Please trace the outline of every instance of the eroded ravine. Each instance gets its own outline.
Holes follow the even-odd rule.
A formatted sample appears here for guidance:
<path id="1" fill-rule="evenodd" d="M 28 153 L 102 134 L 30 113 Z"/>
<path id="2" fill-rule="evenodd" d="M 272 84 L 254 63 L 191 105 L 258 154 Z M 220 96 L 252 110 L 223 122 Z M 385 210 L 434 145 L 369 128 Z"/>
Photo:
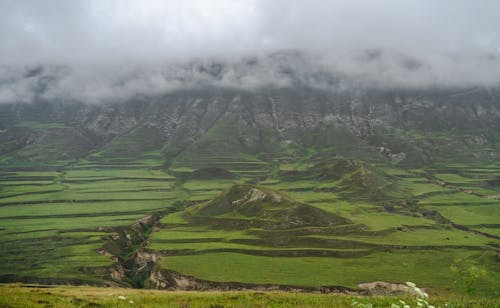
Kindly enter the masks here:
<path id="1" fill-rule="evenodd" d="M 146 248 L 150 234 L 160 228 L 160 218 L 173 210 L 168 210 L 163 212 L 145 216 L 133 224 L 126 227 L 108 228 L 104 231 L 113 232 L 110 236 L 106 237 L 106 243 L 97 253 L 111 257 L 115 264 L 104 269 L 93 269 L 97 272 L 106 271 L 113 284 L 136 288 L 172 290 L 215 290 L 226 291 L 233 290 L 284 291 L 307 292 L 362 294 L 367 294 L 367 291 L 361 291 L 341 286 L 330 286 L 310 287 L 274 284 L 256 284 L 236 282 L 218 282 L 199 279 L 195 277 L 182 274 L 172 270 L 161 268 L 159 264 L 160 259 L 164 252 L 157 252 Z"/>

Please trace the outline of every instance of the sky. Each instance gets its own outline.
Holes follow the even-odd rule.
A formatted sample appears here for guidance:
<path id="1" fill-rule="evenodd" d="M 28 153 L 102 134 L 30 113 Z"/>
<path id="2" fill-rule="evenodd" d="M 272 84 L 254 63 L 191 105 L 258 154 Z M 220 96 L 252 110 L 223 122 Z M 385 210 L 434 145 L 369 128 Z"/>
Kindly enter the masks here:
<path id="1" fill-rule="evenodd" d="M 13 87 L 23 91 L 19 83 L 26 82 L 26 72 L 19 71 L 35 65 L 72 67 L 64 74 L 78 74 L 70 78 L 79 82 L 96 77 L 104 80 L 118 71 L 125 76 L 126 68 L 158 72 L 160 66 L 164 71 L 166 63 L 184 63 L 192 59 L 214 59 L 236 63 L 243 57 L 256 56 L 262 57 L 277 50 L 299 50 L 313 56 L 306 64 L 314 69 L 324 68 L 356 78 L 381 79 L 378 85 L 397 84 L 416 87 L 438 84 L 455 86 L 480 85 L 497 85 L 500 81 L 500 1 L 492 0 L 239 0 L 0 0 L 0 102 L 14 100 Z M 165 80 L 158 90 L 176 87 Z M 72 83 L 66 79 L 66 87 Z M 108 95 L 112 95 L 112 89 L 108 89 Z"/>

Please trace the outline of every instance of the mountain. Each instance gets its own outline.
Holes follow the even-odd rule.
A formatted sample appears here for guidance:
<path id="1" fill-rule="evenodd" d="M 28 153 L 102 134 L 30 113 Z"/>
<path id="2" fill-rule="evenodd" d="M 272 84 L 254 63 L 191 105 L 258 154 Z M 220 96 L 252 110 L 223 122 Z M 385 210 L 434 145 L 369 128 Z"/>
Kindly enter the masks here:
<path id="1" fill-rule="evenodd" d="M 264 162 L 272 161 L 271 156 L 291 155 L 299 158 L 313 148 L 318 156 L 335 155 L 378 161 L 383 160 L 406 165 L 419 165 L 443 160 L 470 161 L 478 160 L 493 161 L 499 158 L 498 137 L 500 118 L 500 90 L 480 88 L 412 91 L 406 90 L 357 90 L 335 93 L 298 86 L 294 88 L 264 89 L 252 92 L 239 90 L 213 88 L 175 92 L 152 98 L 139 98 L 117 103 L 97 105 L 45 102 L 26 104 L 1 104 L 0 135 L 2 162 L 15 162 L 71 160 L 90 155 L 90 159 L 119 158 L 139 158 L 155 151 L 160 151 L 161 158 L 167 166 L 173 162 L 217 167 L 214 156 L 254 155 Z"/>

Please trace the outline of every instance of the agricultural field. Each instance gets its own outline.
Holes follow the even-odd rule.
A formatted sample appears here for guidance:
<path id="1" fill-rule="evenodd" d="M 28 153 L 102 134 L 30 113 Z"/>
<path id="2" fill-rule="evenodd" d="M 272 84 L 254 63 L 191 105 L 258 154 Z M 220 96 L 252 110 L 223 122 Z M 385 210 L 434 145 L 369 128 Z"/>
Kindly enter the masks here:
<path id="1" fill-rule="evenodd" d="M 147 214 L 167 210 L 177 196 L 174 190 L 174 178 L 158 170 L 142 169 L 99 168 L 84 168 L 76 165 L 75 168 L 59 169 L 55 171 L 2 171 L 0 184 L 1 258 L 0 272 L 3 277 L 13 275 L 21 277 L 77 281 L 92 283 L 101 283 L 103 278 L 85 271 L 86 268 L 109 266 L 114 262 L 108 257 L 98 254 L 97 250 L 103 246 L 103 238 L 109 235 L 109 228 L 129 225 Z"/>
<path id="2" fill-rule="evenodd" d="M 49 146 L 59 148 L 50 160 L 36 154 L 45 151 L 45 144 L 36 143 L 0 156 L 0 281 L 51 284 L 79 284 L 177 290 L 298 290 L 320 292 L 334 290 L 355 294 L 375 294 L 381 290 L 365 285 L 378 281 L 396 286 L 412 281 L 434 294 L 456 294 L 495 299 L 499 297 L 500 265 L 498 257 L 500 241 L 500 165 L 493 161 L 459 162 L 443 155 L 433 163 L 399 165 L 388 160 L 366 143 L 356 142 L 343 129 L 327 131 L 337 139 L 328 146 L 299 147 L 296 143 L 280 141 L 268 131 L 260 131 L 267 143 L 261 150 L 251 152 L 230 134 L 237 120 L 228 118 L 214 124 L 190 145 L 185 147 L 182 139 L 173 138 L 167 143 L 143 122 L 95 149 L 66 155 L 61 153 L 76 133 L 63 124 L 56 123 L 22 122 L 16 129 L 65 136 Z M 303 138 L 330 138 L 329 134 Z M 443 136 L 432 136 L 437 143 Z"/>
<path id="3" fill-rule="evenodd" d="M 257 215 L 232 211 L 211 213 L 203 208 L 223 201 L 216 199 L 202 204 L 200 209 L 191 207 L 183 212 L 166 215 L 162 220 L 162 229 L 152 234 L 148 248 L 161 253 L 161 267 L 207 280 L 226 282 L 242 282 L 258 284 L 295 284 L 305 286 L 340 285 L 355 288 L 359 283 L 378 280 L 393 281 L 414 280 L 417 284 L 451 292 L 461 292 L 460 274 L 452 271 L 457 267 L 466 268 L 478 267 L 486 274 L 477 282 L 484 294 L 496 294 L 496 287 L 500 279 L 495 247 L 498 243 L 498 219 L 500 212 L 497 200 L 456 190 L 455 186 L 436 182 L 423 176 L 418 172 L 400 172 L 403 176 L 397 180 L 399 188 L 388 189 L 389 194 L 375 203 L 362 193 L 354 196 L 343 188 L 343 179 L 314 178 L 314 171 L 298 176 L 275 177 L 266 179 L 246 190 L 258 189 L 270 195 L 277 194 L 283 199 L 290 198 L 292 204 L 298 202 L 322 211 L 322 216 L 333 215 L 344 221 L 336 225 L 323 225 L 319 222 L 294 221 L 295 226 L 283 224 L 283 220 L 273 220 L 271 214 L 253 209 Z M 233 197 L 233 202 L 245 197 L 245 192 Z M 285 203 L 272 210 L 277 212 L 281 206 L 292 207 Z M 347 180 L 353 180 L 354 175 L 347 175 Z M 223 194 L 230 194 L 238 185 Z M 379 183 L 388 184 L 378 178 Z M 392 176 L 399 174 L 392 170 Z M 290 217 L 283 214 L 278 217 Z"/>
<path id="4" fill-rule="evenodd" d="M 462 293 L 467 282 L 461 275 L 470 268 L 478 269 L 481 274 L 475 282 L 475 292 L 496 297 L 500 273 L 496 248 L 499 243 L 499 201 L 491 197 L 497 188 L 481 185 L 500 173 L 498 166 L 452 169 L 460 171 L 398 169 L 385 165 L 364 163 L 343 159 L 280 165 L 279 160 L 272 163 L 275 167 L 264 172 L 250 173 L 257 160 L 242 160 L 237 164 L 222 158 L 212 159 L 209 168 L 197 169 L 198 165 L 177 162 L 167 171 L 157 162 L 147 167 L 121 162 L 113 164 L 95 153 L 87 159 L 49 170 L 3 170 L 0 187 L 1 255 L 0 275 L 5 280 L 22 279 L 27 282 L 65 282 L 99 284 L 124 283 L 115 279 L 109 279 L 109 271 L 117 262 L 106 250 L 110 237 L 119 234 L 147 215 L 157 215 L 159 219 L 152 230 L 148 227 L 139 243 L 132 240 L 134 247 L 113 250 L 124 263 L 139 249 L 157 255 L 156 268 L 205 281 L 262 285 L 288 285 L 306 287 L 341 286 L 355 290 L 361 282 L 382 281 L 398 283 L 410 280 L 429 289 L 447 293 Z M 233 205 L 239 202 L 245 204 L 235 209 Z"/>

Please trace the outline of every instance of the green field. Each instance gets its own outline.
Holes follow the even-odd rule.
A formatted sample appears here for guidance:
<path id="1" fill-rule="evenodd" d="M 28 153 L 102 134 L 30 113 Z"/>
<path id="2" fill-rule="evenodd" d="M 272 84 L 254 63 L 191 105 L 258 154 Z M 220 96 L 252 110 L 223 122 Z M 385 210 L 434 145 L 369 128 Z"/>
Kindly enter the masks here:
<path id="1" fill-rule="evenodd" d="M 437 162 L 423 166 L 399 166 L 382 159 L 365 144 L 350 145 L 339 132 L 332 131 L 339 141 L 326 148 L 301 148 L 269 138 L 269 147 L 257 153 L 239 146 L 230 134 L 234 120 L 220 122 L 182 151 L 169 158 L 181 141 L 173 139 L 165 145 L 145 126 L 139 126 L 80 157 L 32 160 L 36 155 L 50 147 L 65 148 L 71 135 L 43 146 L 36 143 L 0 157 L 0 282 L 59 283 L 144 287 L 151 286 L 153 274 L 177 277 L 179 288 L 190 289 L 193 283 L 214 283 L 208 289 L 227 284 L 272 285 L 312 288 L 339 286 L 359 291 L 358 284 L 379 281 L 397 284 L 412 281 L 432 292 L 474 295 L 495 298 L 499 297 L 500 191 L 495 181 L 500 177 L 500 164 L 491 162 L 456 162 L 443 158 Z M 256 305 L 329 305 L 331 300 L 341 306 L 353 298 L 275 294 L 253 299 Z M 217 295 L 164 293 L 159 297 L 197 304 L 221 301 L 230 304 L 239 304 L 250 295 L 246 293 Z M 38 131 L 68 130 L 61 124 L 22 122 L 18 128 Z M 73 298 L 59 298 L 73 289 L 58 289 L 49 299 L 70 305 Z M 25 288 L 1 287 L 2 295 L 12 299 L 17 292 L 29 292 Z M 154 305 L 155 301 L 142 293 L 133 293 L 134 301 Z M 115 298 L 100 299 L 82 295 L 85 301 L 103 301 L 105 306 L 118 303 Z"/>
<path id="2" fill-rule="evenodd" d="M 400 297 L 381 296 L 375 297 L 354 296 L 350 295 L 297 293 L 291 292 L 255 292 L 250 291 L 228 292 L 196 292 L 140 290 L 113 288 L 69 287 L 61 287 L 6 285 L 0 285 L 0 306 L 17 308 L 24 307 L 96 307 L 128 307 L 132 306 L 147 307 L 350 307 L 355 303 L 366 304 L 372 304 L 378 307 L 388 307 L 392 304 L 401 304 L 401 299 L 411 305 L 416 305 L 416 299 L 404 296 Z M 434 306 L 461 307 L 476 307 L 486 308 L 495 307 L 498 303 L 493 300 L 474 298 L 448 298 L 444 296 L 433 296 L 430 301 Z"/>
<path id="3" fill-rule="evenodd" d="M 318 177 L 311 165 L 285 166 L 281 170 L 299 170 L 299 176 L 285 177 L 273 172 L 258 182 L 261 188 L 282 193 L 285 198 L 308 206 L 346 220 L 338 225 L 307 224 L 274 228 L 275 218 L 243 215 L 231 211 L 213 216 L 197 216 L 196 210 L 234 184 L 256 182 L 247 170 L 252 168 L 246 160 L 236 164 L 225 162 L 223 166 L 236 176 L 229 178 L 216 179 L 185 176 L 196 170 L 196 166 L 177 167 L 164 171 L 152 164 L 149 168 L 121 165 L 110 168 L 101 161 L 94 161 L 90 168 L 84 160 L 54 171 L 3 171 L 0 188 L 1 254 L 0 273 L 3 277 L 50 278 L 91 283 L 105 283 L 108 279 L 105 272 L 82 270 L 88 268 L 105 268 L 114 265 L 111 258 L 96 252 L 105 245 L 106 238 L 148 214 L 161 214 L 160 225 L 149 236 L 146 249 L 163 254 L 158 267 L 210 281 L 262 284 L 297 285 L 311 287 L 338 285 L 354 288 L 360 283 L 380 280 L 392 282 L 413 281 L 430 289 L 461 293 L 464 288 L 459 276 L 450 269 L 458 262 L 462 268 L 478 267 L 485 273 L 476 281 L 478 293 L 498 296 L 496 286 L 500 280 L 500 272 L 495 255 L 498 242 L 500 209 L 498 201 L 437 184 L 417 172 L 386 168 L 387 173 L 373 173 L 372 185 L 387 185 L 387 179 L 398 184 L 373 202 L 371 191 L 353 193 L 345 183 L 357 180 L 356 170 L 342 177 L 325 175 Z M 428 173 L 450 184 L 469 186 L 478 180 L 478 170 L 472 169 L 475 178 L 465 178 L 468 168 L 462 167 L 459 177 L 448 173 Z M 446 221 L 427 215 L 427 210 L 439 213 Z M 458 230 L 452 223 L 465 227 Z"/>

